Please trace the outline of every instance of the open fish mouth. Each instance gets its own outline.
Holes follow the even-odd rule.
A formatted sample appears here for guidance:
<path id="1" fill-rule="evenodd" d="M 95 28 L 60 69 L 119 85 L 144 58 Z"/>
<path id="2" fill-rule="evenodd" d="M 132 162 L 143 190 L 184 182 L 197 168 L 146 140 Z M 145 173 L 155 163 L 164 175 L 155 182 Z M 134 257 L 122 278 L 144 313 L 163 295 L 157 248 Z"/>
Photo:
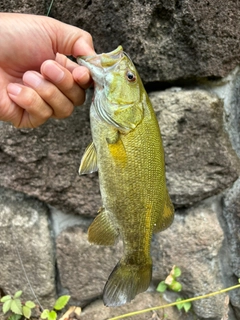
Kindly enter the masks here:
<path id="1" fill-rule="evenodd" d="M 95 85 L 97 85 L 99 89 L 102 88 L 105 81 L 106 74 L 111 73 L 111 71 L 117 67 L 121 61 L 125 56 L 122 46 L 118 46 L 118 48 L 108 53 L 104 53 L 92 56 L 81 56 L 77 57 L 77 63 L 88 68 L 95 83 Z"/>
<path id="2" fill-rule="evenodd" d="M 118 46 L 118 48 L 108 53 L 103 53 L 98 55 L 90 56 L 81 56 L 77 57 L 77 61 L 80 65 L 85 66 L 90 69 L 91 72 L 94 68 L 94 67 L 101 68 L 110 68 L 116 65 L 124 56 L 124 54 L 122 46 Z"/>

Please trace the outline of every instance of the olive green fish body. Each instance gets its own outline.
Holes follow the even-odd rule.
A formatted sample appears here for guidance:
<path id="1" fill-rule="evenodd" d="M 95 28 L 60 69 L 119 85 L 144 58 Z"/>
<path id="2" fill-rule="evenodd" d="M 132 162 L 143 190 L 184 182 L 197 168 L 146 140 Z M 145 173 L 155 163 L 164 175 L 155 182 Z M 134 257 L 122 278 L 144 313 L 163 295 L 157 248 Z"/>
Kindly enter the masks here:
<path id="1" fill-rule="evenodd" d="M 152 233 L 163 230 L 171 224 L 173 217 L 173 209 L 166 186 L 164 163 L 164 153 L 158 123 L 150 101 L 134 66 L 127 56 L 123 55 L 122 50 L 118 48 L 115 55 L 109 54 L 113 58 L 113 62 L 108 62 L 108 57 L 105 53 L 105 61 L 100 62 L 107 68 L 114 66 L 112 72 L 113 76 L 109 77 L 107 91 L 100 87 L 95 86 L 95 96 L 90 110 L 91 128 L 93 142 L 86 151 L 80 166 L 80 174 L 98 170 L 99 174 L 99 182 L 103 205 L 88 232 L 89 241 L 96 244 L 105 245 L 113 245 L 118 236 L 123 240 L 124 249 L 123 256 L 111 274 L 105 286 L 103 298 L 106 306 L 118 306 L 130 301 L 139 293 L 147 289 L 151 281 L 152 263 L 150 252 Z M 99 74 L 96 80 L 93 68 L 92 73 L 95 84 L 99 79 Z M 100 80 L 106 85 L 105 79 L 107 71 Z"/>

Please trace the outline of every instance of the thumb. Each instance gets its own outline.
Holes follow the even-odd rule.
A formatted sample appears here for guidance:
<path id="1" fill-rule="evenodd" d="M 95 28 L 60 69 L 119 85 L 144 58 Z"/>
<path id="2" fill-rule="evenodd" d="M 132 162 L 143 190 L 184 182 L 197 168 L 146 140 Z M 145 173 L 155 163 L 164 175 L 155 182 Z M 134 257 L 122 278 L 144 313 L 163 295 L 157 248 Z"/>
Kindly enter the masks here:
<path id="1" fill-rule="evenodd" d="M 74 57 L 78 56 L 87 55 L 95 55 L 96 53 L 94 50 L 92 36 L 87 32 L 77 27 L 66 24 L 54 19 L 49 18 L 54 25 L 54 29 L 52 25 L 50 30 L 54 32 L 53 37 L 53 48 L 57 51 L 54 53 L 61 53 L 67 55 L 73 55 Z"/>

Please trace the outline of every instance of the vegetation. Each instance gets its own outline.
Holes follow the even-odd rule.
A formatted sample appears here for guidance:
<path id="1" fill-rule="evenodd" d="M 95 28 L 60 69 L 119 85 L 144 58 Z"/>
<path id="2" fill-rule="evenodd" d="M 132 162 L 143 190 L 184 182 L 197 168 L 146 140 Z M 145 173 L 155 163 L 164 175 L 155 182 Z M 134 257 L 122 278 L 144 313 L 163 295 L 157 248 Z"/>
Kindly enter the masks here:
<path id="1" fill-rule="evenodd" d="M 7 320 L 19 320 L 23 318 L 28 319 L 30 319 L 32 314 L 32 309 L 37 308 L 39 307 L 32 301 L 29 301 L 23 302 L 20 298 L 22 294 L 22 291 L 17 291 L 13 296 L 9 295 L 3 296 L 0 301 L 0 305 L 2 305 L 2 312 L 7 315 L 8 313 L 8 317 Z M 40 315 L 41 319 L 54 320 L 58 319 L 57 318 L 57 312 L 62 310 L 66 305 L 68 302 L 70 298 L 70 296 L 66 295 L 57 299 L 54 305 L 52 310 L 46 309 L 42 310 L 41 314 Z"/>
<path id="2" fill-rule="evenodd" d="M 160 282 L 156 290 L 162 293 L 166 291 L 167 289 L 175 292 L 179 292 L 182 290 L 182 286 L 180 282 L 177 281 L 177 279 L 181 274 L 181 269 L 175 266 L 174 265 L 170 273 L 166 279 L 164 281 Z M 179 297 L 176 301 L 178 302 L 183 301 L 175 306 L 179 309 L 178 310 L 184 309 L 186 313 L 187 312 L 190 310 L 191 306 L 191 302 L 184 302 L 184 300 L 183 299 Z"/>
<path id="3" fill-rule="evenodd" d="M 130 313 L 125 314 L 108 319 L 109 320 L 116 320 L 130 317 L 131 316 L 137 316 L 137 315 L 158 310 L 163 309 L 174 306 L 178 306 L 185 305 L 186 307 L 186 303 L 190 303 L 194 301 L 204 299 L 217 295 L 225 293 L 232 290 L 239 289 L 240 287 L 240 279 L 238 279 L 239 284 L 217 291 L 209 293 L 205 295 L 195 297 L 183 300 L 179 300 L 175 302 L 169 304 L 153 307 L 150 308 L 137 311 L 134 311 Z M 185 310 L 185 308 L 184 307 L 180 308 Z M 175 275 L 175 281 L 176 279 L 176 273 Z M 163 286 L 163 284 L 159 287 Z M 161 284 L 160 282 L 159 286 Z"/>

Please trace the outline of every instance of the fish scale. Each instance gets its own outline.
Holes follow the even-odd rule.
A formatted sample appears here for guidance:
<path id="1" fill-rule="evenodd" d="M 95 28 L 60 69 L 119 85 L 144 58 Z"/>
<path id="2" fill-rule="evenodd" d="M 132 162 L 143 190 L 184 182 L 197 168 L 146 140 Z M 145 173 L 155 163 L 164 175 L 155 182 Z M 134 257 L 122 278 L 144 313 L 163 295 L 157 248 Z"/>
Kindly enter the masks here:
<path id="1" fill-rule="evenodd" d="M 166 186 L 164 162 L 164 154 L 159 126 L 150 101 L 135 67 L 120 45 L 116 50 L 112 52 L 78 59 L 79 63 L 89 68 L 95 85 L 95 92 L 90 111 L 91 130 L 93 142 L 86 150 L 80 165 L 79 173 L 83 174 L 99 170 L 99 182 L 103 206 L 88 230 L 88 238 L 91 243 L 102 245 L 113 245 L 119 236 L 123 242 L 123 256 L 110 275 L 103 292 L 103 301 L 106 306 L 119 306 L 131 301 L 137 294 L 146 290 L 150 284 L 152 272 L 152 260 L 150 254 L 150 250 L 152 234 L 165 229 L 172 223 L 174 211 Z"/>

